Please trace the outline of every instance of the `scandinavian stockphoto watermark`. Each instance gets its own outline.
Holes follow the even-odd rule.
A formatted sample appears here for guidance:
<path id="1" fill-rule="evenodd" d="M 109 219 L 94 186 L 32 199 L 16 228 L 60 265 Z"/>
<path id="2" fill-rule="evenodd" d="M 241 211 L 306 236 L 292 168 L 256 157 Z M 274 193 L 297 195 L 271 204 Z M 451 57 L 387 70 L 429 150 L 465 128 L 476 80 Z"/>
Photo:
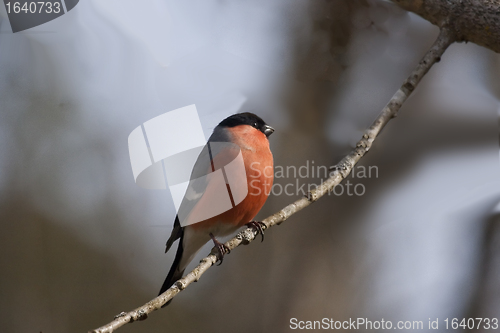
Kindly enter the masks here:
<path id="1" fill-rule="evenodd" d="M 251 163 L 250 168 L 254 171 L 250 176 L 249 186 L 254 190 L 250 194 L 260 195 L 261 187 L 261 173 L 267 179 L 274 174 L 275 183 L 269 188 L 268 194 L 279 196 L 281 195 L 292 196 L 304 196 L 312 190 L 322 185 L 325 180 L 333 175 L 336 170 L 336 166 L 316 165 L 314 160 L 307 160 L 303 165 L 299 166 L 290 165 L 288 166 L 276 165 L 273 171 L 270 167 L 260 168 L 258 162 Z M 366 185 L 359 180 L 375 178 L 379 178 L 379 171 L 377 166 L 354 166 L 351 172 L 351 178 L 335 186 L 329 195 L 344 196 L 363 196 L 366 192 Z"/>
<path id="2" fill-rule="evenodd" d="M 41 1 L 18 1 L 4 0 L 5 7 L 13 33 L 25 30 L 46 23 L 59 17 L 65 14 L 74 8 L 78 4 L 79 0 L 63 0 Z"/>
<path id="3" fill-rule="evenodd" d="M 207 142 L 195 104 L 185 107 L 168 112 L 147 121 L 142 125 L 133 130 L 128 139 L 129 152 L 134 179 L 139 186 L 148 189 L 164 189 L 169 188 L 181 226 L 189 225 L 203 221 L 228 211 L 244 200 L 248 193 L 248 186 L 243 156 L 239 146 L 228 142 Z M 196 205 L 202 201 L 207 201 L 207 204 Z"/>
<path id="4" fill-rule="evenodd" d="M 318 186 L 335 171 L 335 167 L 319 166 L 313 161 L 308 161 L 302 166 L 289 166 L 261 167 L 258 162 L 246 164 L 240 146 L 229 142 L 218 142 L 213 139 L 207 140 L 195 105 L 191 105 L 162 114 L 147 121 L 133 130 L 128 137 L 128 145 L 132 171 L 136 184 L 145 189 L 169 189 L 181 226 L 189 225 L 210 219 L 227 211 L 238 205 L 249 195 L 261 196 L 263 191 L 268 195 L 302 196 Z M 366 193 L 365 185 L 359 182 L 354 184 L 349 179 L 343 184 L 337 185 L 330 194 L 353 196 L 362 196 Z M 351 179 L 378 178 L 378 169 L 374 166 L 366 167 L 360 166 L 353 169 L 351 173 Z M 320 179 L 319 183 L 314 183 L 314 179 Z"/>

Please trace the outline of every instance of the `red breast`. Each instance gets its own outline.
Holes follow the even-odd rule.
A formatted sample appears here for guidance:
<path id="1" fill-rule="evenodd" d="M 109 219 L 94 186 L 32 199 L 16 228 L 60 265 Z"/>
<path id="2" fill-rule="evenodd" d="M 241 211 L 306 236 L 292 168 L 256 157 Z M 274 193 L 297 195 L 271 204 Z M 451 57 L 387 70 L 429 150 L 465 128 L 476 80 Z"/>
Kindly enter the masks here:
<path id="1" fill-rule="evenodd" d="M 269 147 L 269 142 L 265 134 L 251 126 L 245 125 L 230 127 L 226 130 L 230 133 L 231 142 L 238 145 L 241 150 L 244 162 L 247 179 L 248 189 L 248 195 L 238 204 L 231 209 L 221 214 L 206 220 L 189 226 L 194 229 L 210 229 L 217 228 L 217 224 L 226 224 L 231 226 L 235 229 L 240 227 L 251 221 L 258 213 L 266 201 L 271 189 L 274 180 L 273 157 Z M 207 190 L 196 206 L 200 209 L 205 205 L 210 205 L 211 198 L 220 194 L 222 189 L 214 187 Z M 223 165 L 230 161 L 225 161 L 224 155 L 214 157 L 214 164 L 222 164 Z"/>

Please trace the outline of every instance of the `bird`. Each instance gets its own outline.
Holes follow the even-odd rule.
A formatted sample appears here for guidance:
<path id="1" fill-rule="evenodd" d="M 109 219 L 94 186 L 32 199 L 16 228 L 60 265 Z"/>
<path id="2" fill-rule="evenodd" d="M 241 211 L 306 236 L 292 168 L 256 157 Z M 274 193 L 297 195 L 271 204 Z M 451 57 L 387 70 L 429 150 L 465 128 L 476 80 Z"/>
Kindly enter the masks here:
<path id="1" fill-rule="evenodd" d="M 159 296 L 163 293 L 182 277 L 186 268 L 200 249 L 208 242 L 212 240 L 218 252 L 217 262 L 222 263 L 224 255 L 230 251 L 224 244 L 218 241 L 216 237 L 223 237 L 231 234 L 246 225 L 254 228 L 264 241 L 263 222 L 252 221 L 266 201 L 270 193 L 274 179 L 274 173 L 273 156 L 269 144 L 269 137 L 275 130 L 255 114 L 248 112 L 232 114 L 220 122 L 214 129 L 207 143 L 199 155 L 192 170 L 189 184 L 175 219 L 171 234 L 166 244 L 165 253 L 169 251 L 174 242 L 179 239 L 177 251 L 172 265 L 160 289 Z M 228 181 L 228 175 L 224 173 L 226 189 L 212 178 L 199 176 L 207 175 L 227 165 L 241 152 L 243 172 L 238 174 L 239 188 L 231 187 Z M 207 211 L 217 205 L 217 199 L 224 190 L 234 193 L 231 198 L 232 208 L 212 217 L 203 220 L 203 212 Z M 235 204 L 236 190 L 247 194 L 239 203 Z M 163 305 L 168 305 L 172 300 Z"/>

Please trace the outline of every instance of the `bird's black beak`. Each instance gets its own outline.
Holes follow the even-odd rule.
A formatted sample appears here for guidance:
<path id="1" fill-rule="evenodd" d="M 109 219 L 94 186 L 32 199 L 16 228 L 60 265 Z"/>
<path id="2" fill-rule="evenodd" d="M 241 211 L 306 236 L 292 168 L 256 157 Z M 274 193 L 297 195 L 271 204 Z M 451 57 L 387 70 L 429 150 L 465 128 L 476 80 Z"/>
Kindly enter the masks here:
<path id="1" fill-rule="evenodd" d="M 275 130 L 274 128 L 268 125 L 264 125 L 262 132 L 267 136 L 265 137 L 269 137 Z"/>

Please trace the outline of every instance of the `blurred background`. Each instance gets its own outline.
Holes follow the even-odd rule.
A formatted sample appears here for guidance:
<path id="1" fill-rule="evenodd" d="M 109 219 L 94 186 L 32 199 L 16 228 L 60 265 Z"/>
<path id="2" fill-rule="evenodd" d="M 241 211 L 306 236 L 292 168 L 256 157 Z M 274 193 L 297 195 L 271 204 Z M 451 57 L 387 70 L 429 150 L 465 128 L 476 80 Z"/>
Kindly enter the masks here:
<path id="1" fill-rule="evenodd" d="M 13 35 L 4 6 L 0 6 L 0 237 L 0 325 L 2 332 L 85 332 L 111 321 L 116 314 L 134 309 L 155 297 L 173 260 L 174 251 L 164 255 L 165 242 L 171 232 L 175 211 L 169 191 L 140 189 L 134 182 L 127 147 L 128 134 L 143 122 L 176 108 L 196 103 L 207 134 L 213 124 L 232 112 L 255 111 L 277 130 L 270 138 L 276 166 L 335 165 L 353 146 L 437 37 L 438 28 L 388 2 L 373 0 L 257 0 L 252 2 L 215 0 L 171 1 L 82 0 L 73 10 L 53 21 Z M 500 193 L 498 115 L 500 91 L 500 58 L 496 53 L 472 44 L 452 45 L 383 132 L 360 165 L 377 169 L 370 176 L 350 178 L 350 183 L 363 185 L 364 195 L 329 195 L 266 233 L 266 240 L 232 251 L 221 266 L 209 270 L 200 281 L 179 294 L 170 306 L 152 314 L 148 320 L 122 327 L 119 332 L 290 332 L 290 319 L 307 320 L 365 318 L 372 320 L 422 321 L 427 332 L 429 318 L 441 320 L 438 331 L 445 331 L 444 318 L 500 317 Z M 302 195 L 273 194 L 257 217 L 265 218 Z M 276 179 L 278 186 L 297 182 L 293 175 Z M 298 184 L 319 183 L 321 177 L 298 178 Z M 212 247 L 208 244 L 198 257 L 206 255 Z"/>

